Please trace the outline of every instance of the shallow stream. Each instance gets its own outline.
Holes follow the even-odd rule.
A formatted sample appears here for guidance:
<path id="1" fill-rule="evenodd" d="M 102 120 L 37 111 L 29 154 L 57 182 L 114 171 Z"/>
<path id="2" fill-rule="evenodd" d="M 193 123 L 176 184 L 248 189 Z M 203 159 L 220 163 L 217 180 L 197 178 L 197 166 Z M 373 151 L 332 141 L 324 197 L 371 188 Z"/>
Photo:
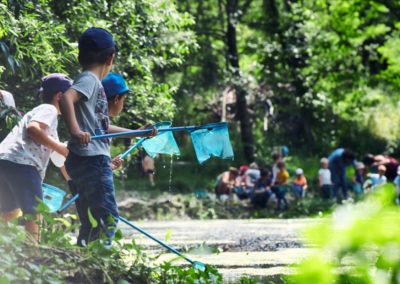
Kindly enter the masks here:
<path id="1" fill-rule="evenodd" d="M 198 220 L 176 221 L 155 221 L 137 222 L 137 224 L 163 241 L 169 229 L 173 233 L 168 243 L 180 249 L 188 251 L 187 255 L 193 259 L 216 266 L 224 276 L 225 282 L 230 283 L 237 283 L 241 276 L 248 276 L 259 280 L 263 283 L 272 280 L 276 283 L 281 283 L 280 277 L 291 273 L 290 265 L 298 262 L 311 253 L 313 249 L 303 244 L 302 231 L 309 226 L 319 221 L 315 219 L 291 219 L 287 220 L 273 219 L 259 219 L 255 220 Z M 124 235 L 128 238 L 135 238 L 138 243 L 144 245 L 147 250 L 158 254 L 161 250 L 159 245 L 126 227 L 122 225 Z M 176 259 L 175 255 L 167 253 L 162 255 L 159 261 Z M 184 263 L 179 259 L 176 263 Z"/>

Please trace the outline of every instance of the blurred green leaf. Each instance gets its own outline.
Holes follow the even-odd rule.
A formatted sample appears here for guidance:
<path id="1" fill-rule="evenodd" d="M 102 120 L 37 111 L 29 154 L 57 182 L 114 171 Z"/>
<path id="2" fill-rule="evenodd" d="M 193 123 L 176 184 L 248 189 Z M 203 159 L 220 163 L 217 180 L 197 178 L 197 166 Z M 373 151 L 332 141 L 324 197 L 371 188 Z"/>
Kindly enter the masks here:
<path id="1" fill-rule="evenodd" d="M 92 228 L 96 228 L 98 227 L 98 223 L 96 219 L 93 216 L 89 207 L 87 211 L 88 213 L 88 217 L 91 224 Z"/>
<path id="2" fill-rule="evenodd" d="M 166 234 L 165 237 L 165 241 L 167 242 L 171 239 L 172 235 L 172 230 L 170 229 L 168 229 Z"/>

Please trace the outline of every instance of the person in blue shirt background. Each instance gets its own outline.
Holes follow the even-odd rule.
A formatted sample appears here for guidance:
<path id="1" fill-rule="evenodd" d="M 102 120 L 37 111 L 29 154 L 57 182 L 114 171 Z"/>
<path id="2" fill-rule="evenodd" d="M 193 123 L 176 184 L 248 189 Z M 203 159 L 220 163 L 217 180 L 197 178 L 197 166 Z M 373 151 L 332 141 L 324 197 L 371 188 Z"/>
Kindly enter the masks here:
<path id="1" fill-rule="evenodd" d="M 357 164 L 356 155 L 351 150 L 342 148 L 338 148 L 332 152 L 328 158 L 329 162 L 329 168 L 331 172 L 332 179 L 333 185 L 333 197 L 338 199 L 338 193 L 339 187 L 341 187 L 343 196 L 344 199 L 348 199 L 348 194 L 346 178 L 346 171 L 347 167 L 352 166 L 356 168 Z"/>
<path id="2" fill-rule="evenodd" d="M 396 204 L 400 205 L 400 165 L 397 169 L 397 175 L 395 179 L 394 178 L 394 183 L 396 186 L 397 191 L 396 198 Z"/>

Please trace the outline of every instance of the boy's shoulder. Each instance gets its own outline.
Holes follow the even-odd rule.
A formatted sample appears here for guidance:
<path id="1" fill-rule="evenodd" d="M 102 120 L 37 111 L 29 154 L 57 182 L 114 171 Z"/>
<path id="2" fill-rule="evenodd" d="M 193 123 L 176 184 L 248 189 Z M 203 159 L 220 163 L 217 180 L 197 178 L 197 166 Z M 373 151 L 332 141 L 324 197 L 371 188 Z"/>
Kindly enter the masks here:
<path id="1" fill-rule="evenodd" d="M 74 82 L 74 84 L 78 82 L 83 79 L 88 80 L 92 80 L 97 82 L 101 82 L 95 74 L 89 70 L 85 70 L 78 74 Z"/>
<path id="2" fill-rule="evenodd" d="M 89 71 L 84 71 L 78 75 L 73 84 L 71 88 L 84 95 L 87 99 L 91 98 L 93 94 L 97 92 L 101 85 L 101 81 L 99 79 L 93 72 Z"/>
<path id="3" fill-rule="evenodd" d="M 37 121 L 44 123 L 49 126 L 57 126 L 58 120 L 58 113 L 57 109 L 54 105 L 50 104 L 45 104 L 45 103 L 37 106 L 32 109 L 23 116 L 23 121 L 28 122 L 32 120 Z"/>
<path id="4" fill-rule="evenodd" d="M 30 111 L 34 113 L 43 112 L 52 112 L 57 113 L 57 109 L 54 105 L 50 104 L 43 103 L 35 107 Z"/>

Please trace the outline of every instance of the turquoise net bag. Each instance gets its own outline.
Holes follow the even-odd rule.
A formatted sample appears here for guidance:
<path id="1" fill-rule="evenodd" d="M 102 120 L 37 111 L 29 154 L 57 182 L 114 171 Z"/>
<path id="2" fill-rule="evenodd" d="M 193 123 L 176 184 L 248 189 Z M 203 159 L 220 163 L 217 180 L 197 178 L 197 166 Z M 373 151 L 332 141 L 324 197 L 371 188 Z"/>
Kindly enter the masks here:
<path id="1" fill-rule="evenodd" d="M 157 154 L 180 155 L 180 151 L 178 146 L 176 142 L 172 131 L 168 131 L 164 132 L 159 132 L 159 134 L 153 138 L 147 139 L 141 144 L 145 150 L 150 156 L 154 158 Z M 163 122 L 155 125 L 156 129 L 165 129 L 170 128 L 172 122 Z"/>
<path id="2" fill-rule="evenodd" d="M 234 155 L 229 136 L 228 126 L 227 123 L 215 123 L 202 126 L 201 129 L 198 129 L 191 132 L 191 136 L 196 155 L 199 163 L 203 163 L 212 157 L 218 157 L 224 159 L 233 159 Z"/>

